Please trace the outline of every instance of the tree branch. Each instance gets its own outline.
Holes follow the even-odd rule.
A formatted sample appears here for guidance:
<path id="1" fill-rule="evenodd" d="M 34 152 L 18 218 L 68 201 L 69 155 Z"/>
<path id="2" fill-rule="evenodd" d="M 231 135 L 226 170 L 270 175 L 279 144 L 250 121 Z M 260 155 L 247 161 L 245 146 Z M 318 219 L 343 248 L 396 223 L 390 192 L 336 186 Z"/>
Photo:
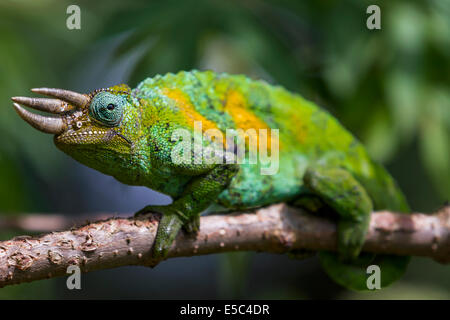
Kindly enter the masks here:
<path id="1" fill-rule="evenodd" d="M 78 265 L 83 272 L 129 265 L 154 266 L 150 253 L 158 225 L 159 215 L 150 214 L 146 217 L 132 218 L 112 218 L 65 231 L 51 233 L 35 237 L 24 236 L 0 242 L 0 287 L 47 278 L 66 275 L 66 270 L 69 265 Z M 293 249 L 324 250 L 336 250 L 336 228 L 333 222 L 281 204 L 277 204 L 254 212 L 207 216 L 201 218 L 201 227 L 199 233 L 193 236 L 181 232 L 169 252 L 169 258 L 235 251 L 260 251 L 276 253 L 285 253 Z M 450 263 L 450 207 L 446 206 L 434 215 L 427 215 L 418 213 L 407 215 L 383 211 L 372 213 L 370 227 L 363 250 L 369 252 L 430 257 L 442 263 Z"/>

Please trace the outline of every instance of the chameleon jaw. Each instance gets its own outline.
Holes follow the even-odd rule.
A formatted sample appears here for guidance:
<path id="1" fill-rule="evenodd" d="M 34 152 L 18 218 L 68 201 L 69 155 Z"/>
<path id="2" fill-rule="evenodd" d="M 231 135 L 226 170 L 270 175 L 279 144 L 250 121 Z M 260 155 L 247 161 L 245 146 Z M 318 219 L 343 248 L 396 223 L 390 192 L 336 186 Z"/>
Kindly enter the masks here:
<path id="1" fill-rule="evenodd" d="M 115 135 L 109 130 L 100 129 L 89 127 L 84 129 L 78 130 L 72 130 L 70 129 L 62 134 L 55 136 L 54 142 L 58 145 L 62 144 L 67 145 L 73 145 L 94 144 L 104 142 L 110 139 Z"/>
<path id="2" fill-rule="evenodd" d="M 32 126 L 42 132 L 58 135 L 64 133 L 68 128 L 68 114 L 79 109 L 85 108 L 90 103 L 90 96 L 67 90 L 50 88 L 36 88 L 31 90 L 31 91 L 56 98 L 57 99 L 41 98 L 17 97 L 12 97 L 13 105 L 20 117 Z M 33 113 L 20 106 L 20 104 L 38 110 L 47 112 L 56 115 L 52 117 L 46 116 Z"/>

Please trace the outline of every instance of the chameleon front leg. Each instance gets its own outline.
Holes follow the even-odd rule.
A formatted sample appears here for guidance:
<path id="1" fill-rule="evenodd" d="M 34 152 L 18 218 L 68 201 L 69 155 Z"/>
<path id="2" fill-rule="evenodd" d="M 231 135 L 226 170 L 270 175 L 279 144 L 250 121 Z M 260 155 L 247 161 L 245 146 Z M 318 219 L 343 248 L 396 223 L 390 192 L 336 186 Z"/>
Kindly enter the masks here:
<path id="1" fill-rule="evenodd" d="M 152 252 L 153 258 L 158 261 L 164 260 L 171 246 L 181 227 L 184 227 L 187 232 L 196 232 L 199 228 L 200 213 L 206 209 L 216 200 L 219 195 L 228 185 L 237 172 L 238 168 L 235 164 L 229 164 L 225 165 L 219 165 L 202 175 L 197 177 L 189 184 L 180 197 L 174 200 L 172 204 L 165 206 L 147 206 L 136 213 L 138 215 L 150 212 L 162 213 L 162 218 L 159 224 Z"/>

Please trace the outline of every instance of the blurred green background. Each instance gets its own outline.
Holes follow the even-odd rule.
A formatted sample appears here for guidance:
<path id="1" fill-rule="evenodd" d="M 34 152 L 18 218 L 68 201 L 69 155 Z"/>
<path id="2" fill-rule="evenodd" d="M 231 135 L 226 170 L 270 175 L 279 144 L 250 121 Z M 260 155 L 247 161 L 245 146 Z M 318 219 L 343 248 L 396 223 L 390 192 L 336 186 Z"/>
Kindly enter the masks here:
<path id="1" fill-rule="evenodd" d="M 422 1 L 333 1 L 247 1 L 215 0 L 115 1 L 1 0 L 0 9 L 0 213 L 12 215 L 22 212 L 61 212 L 69 214 L 100 211 L 133 212 L 148 204 L 167 204 L 169 198 L 143 188 L 125 186 L 111 178 L 80 165 L 54 148 L 51 136 L 39 133 L 23 122 L 14 112 L 10 97 L 29 94 L 29 88 L 43 86 L 64 88 L 83 92 L 123 82 L 134 87 L 139 81 L 156 74 L 196 68 L 239 73 L 281 84 L 326 108 L 363 141 L 374 158 L 384 163 L 402 187 L 414 211 L 433 212 L 450 197 L 450 2 L 438 0 Z M 231 254 L 169 260 L 154 269 L 131 267 L 90 273 L 82 276 L 82 290 L 67 291 L 64 277 L 0 289 L 0 298 L 288 298 L 384 298 L 389 299 L 450 298 L 450 268 L 427 259 L 414 258 L 405 277 L 388 289 L 373 293 L 353 293 L 338 287 L 327 278 L 314 258 L 302 261 L 292 260 L 284 256 L 264 254 Z M 366 8 L 373 3 L 381 7 L 381 30 L 368 30 Z M 66 9 L 71 3 L 81 7 L 81 30 L 68 30 Z M 1 240 L 13 236 L 11 231 L 0 230 Z"/>

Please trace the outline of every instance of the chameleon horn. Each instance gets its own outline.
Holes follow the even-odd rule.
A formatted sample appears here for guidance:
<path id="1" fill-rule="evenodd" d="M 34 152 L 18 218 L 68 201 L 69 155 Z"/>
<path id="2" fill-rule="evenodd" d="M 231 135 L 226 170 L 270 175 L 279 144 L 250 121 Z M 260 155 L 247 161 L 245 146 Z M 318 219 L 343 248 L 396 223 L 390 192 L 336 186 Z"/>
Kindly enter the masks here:
<path id="1" fill-rule="evenodd" d="M 34 88 L 30 90 L 35 93 L 41 94 L 58 98 L 74 105 L 81 108 L 87 105 L 90 99 L 87 95 L 82 94 L 75 92 L 67 90 L 52 88 Z"/>
<path id="2" fill-rule="evenodd" d="M 18 104 L 14 102 L 14 107 L 17 112 L 21 118 L 27 122 L 32 126 L 37 129 L 45 133 L 56 134 L 61 134 L 66 130 L 67 126 L 63 120 L 61 116 L 55 117 L 47 117 L 29 112 Z"/>
<path id="3" fill-rule="evenodd" d="M 38 110 L 56 114 L 61 113 L 72 110 L 74 107 L 65 102 L 58 99 L 39 98 L 19 97 L 11 97 L 13 101 L 32 108 Z"/>

